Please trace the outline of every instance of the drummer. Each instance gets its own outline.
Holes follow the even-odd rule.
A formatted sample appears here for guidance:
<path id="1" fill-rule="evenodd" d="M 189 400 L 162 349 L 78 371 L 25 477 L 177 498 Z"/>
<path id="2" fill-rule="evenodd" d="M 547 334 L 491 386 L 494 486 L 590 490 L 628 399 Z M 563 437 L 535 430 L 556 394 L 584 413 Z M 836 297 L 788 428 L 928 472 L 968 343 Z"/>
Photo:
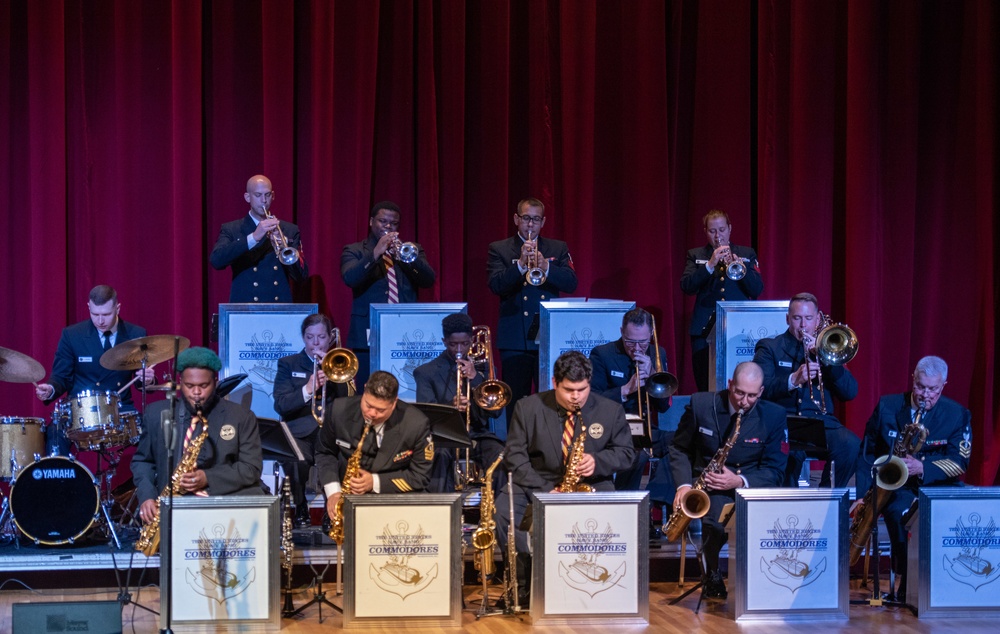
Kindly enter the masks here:
<path id="1" fill-rule="evenodd" d="M 58 345 L 48 383 L 39 383 L 36 388 L 36 396 L 47 405 L 64 394 L 75 395 L 87 390 L 98 392 L 117 392 L 133 378 L 129 371 L 109 370 L 101 366 L 100 359 L 104 352 L 121 343 L 146 336 L 146 329 L 119 319 L 120 306 L 115 289 L 107 285 L 98 285 L 91 290 L 88 298 L 89 319 L 63 329 Z M 64 430 L 58 430 L 51 426 L 47 430 L 46 450 L 50 453 L 55 449 L 60 455 L 67 455 L 70 445 L 64 435 Z M 120 395 L 120 411 L 135 411 L 130 390 L 124 390 Z M 145 385 L 152 383 L 155 375 L 152 367 L 135 373 Z"/>

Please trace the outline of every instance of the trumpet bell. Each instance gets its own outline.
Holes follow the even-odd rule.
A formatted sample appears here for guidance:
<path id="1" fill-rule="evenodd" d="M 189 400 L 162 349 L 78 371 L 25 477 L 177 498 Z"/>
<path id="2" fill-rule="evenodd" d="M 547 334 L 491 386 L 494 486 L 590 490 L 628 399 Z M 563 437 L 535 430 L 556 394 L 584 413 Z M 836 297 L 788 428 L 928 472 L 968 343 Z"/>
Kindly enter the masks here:
<path id="1" fill-rule="evenodd" d="M 489 411 L 496 411 L 506 407 L 512 397 L 512 392 L 510 386 L 501 381 L 493 379 L 485 381 L 473 390 L 473 397 L 477 405 L 482 409 Z"/>
<path id="2" fill-rule="evenodd" d="M 357 356 L 350 350 L 343 348 L 335 348 L 328 351 L 322 360 L 321 367 L 324 373 L 331 382 L 338 383 L 347 383 L 352 380 L 357 373 L 359 368 L 359 362 Z"/>
<path id="3" fill-rule="evenodd" d="M 415 262 L 418 256 L 418 250 L 416 245 L 411 242 L 407 242 L 400 245 L 397 251 L 398 258 L 401 262 L 409 264 Z"/>
<path id="4" fill-rule="evenodd" d="M 822 362 L 828 365 L 842 365 L 850 361 L 857 353 L 859 344 L 855 332 L 844 324 L 834 323 L 822 329 L 818 334 L 816 340 L 817 355 Z"/>
<path id="5" fill-rule="evenodd" d="M 546 276 L 541 268 L 533 268 L 528 270 L 525 277 L 528 283 L 533 286 L 541 286 L 546 280 Z"/>
<path id="6" fill-rule="evenodd" d="M 671 397 L 676 391 L 679 384 L 677 378 L 669 372 L 657 372 L 650 375 L 646 381 L 646 389 L 649 397 L 661 399 Z"/>
<path id="7" fill-rule="evenodd" d="M 744 278 L 747 271 L 745 263 L 741 260 L 735 260 L 726 267 L 726 274 L 729 279 L 734 281 L 738 281 Z"/>
<path id="8" fill-rule="evenodd" d="M 296 264 L 299 261 L 300 257 L 298 250 L 291 247 L 286 247 L 280 250 L 279 259 L 282 264 L 288 266 Z"/>

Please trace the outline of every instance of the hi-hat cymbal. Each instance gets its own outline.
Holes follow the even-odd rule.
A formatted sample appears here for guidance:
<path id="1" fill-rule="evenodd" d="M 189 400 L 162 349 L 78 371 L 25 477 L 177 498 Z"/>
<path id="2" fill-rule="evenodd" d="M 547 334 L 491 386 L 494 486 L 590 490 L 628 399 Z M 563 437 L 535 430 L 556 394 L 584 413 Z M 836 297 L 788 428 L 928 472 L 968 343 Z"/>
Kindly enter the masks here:
<path id="1" fill-rule="evenodd" d="M 28 355 L 6 348 L 0 347 L 0 381 L 19 383 L 34 383 L 42 380 L 45 376 L 45 370 L 41 364 Z"/>
<path id="2" fill-rule="evenodd" d="M 137 370 L 142 368 L 144 358 L 148 367 L 173 357 L 175 350 L 175 339 L 179 339 L 178 352 L 187 349 L 190 345 L 189 339 L 172 335 L 154 335 L 122 342 L 105 352 L 100 359 L 100 365 L 106 369 L 118 371 L 128 371 Z"/>

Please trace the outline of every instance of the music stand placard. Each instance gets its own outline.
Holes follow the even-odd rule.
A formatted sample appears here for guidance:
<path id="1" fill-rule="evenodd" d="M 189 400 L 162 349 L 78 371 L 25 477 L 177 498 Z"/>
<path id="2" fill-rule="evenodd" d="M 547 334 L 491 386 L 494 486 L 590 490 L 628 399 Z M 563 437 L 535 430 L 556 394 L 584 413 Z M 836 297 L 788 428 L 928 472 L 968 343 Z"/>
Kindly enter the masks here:
<path id="1" fill-rule="evenodd" d="M 369 333 L 370 355 L 370 371 L 384 370 L 392 374 L 399 380 L 399 398 L 409 402 L 416 401 L 416 384 L 412 373 L 417 367 L 432 360 L 445 350 L 442 338 L 441 320 L 449 314 L 467 312 L 467 303 L 417 303 L 397 304 L 375 303 L 370 305 L 370 328 Z"/>
<path id="2" fill-rule="evenodd" d="M 462 550 L 461 543 L 462 493 L 438 494 L 412 493 L 404 494 L 345 496 L 344 628 L 387 627 L 398 628 L 402 622 L 409 627 L 461 627 Z"/>
<path id="3" fill-rule="evenodd" d="M 649 504 L 648 492 L 538 493 L 533 495 L 534 523 L 530 614 L 534 625 L 585 624 L 643 625 L 649 622 L 649 536 L 648 532 Z"/>
<path id="4" fill-rule="evenodd" d="M 635 302 L 612 300 L 561 299 L 563 300 L 540 302 L 539 325 L 539 360 L 538 391 L 544 391 L 552 388 L 552 371 L 556 360 L 561 354 L 570 350 L 577 350 L 588 356 L 594 347 L 619 339 L 622 317 L 629 310 L 635 307 Z"/>
<path id="5" fill-rule="evenodd" d="M 786 318 L 789 301 L 721 301 L 716 303 L 716 322 L 708 337 L 709 347 L 709 391 L 724 389 L 739 362 L 752 360 L 754 356 L 754 348 L 759 340 L 774 337 L 783 333 L 787 328 Z"/>
<path id="6" fill-rule="evenodd" d="M 273 384 L 277 369 L 277 359 L 299 352 L 303 347 L 301 324 L 307 316 L 318 312 L 318 304 L 262 304 L 227 303 L 219 305 L 219 355 L 222 361 L 220 379 L 242 373 L 248 377 L 231 391 L 227 398 L 250 409 L 259 417 L 274 418 Z"/>
<path id="7" fill-rule="evenodd" d="M 161 607 L 164 600 L 163 589 L 169 587 L 172 594 L 171 628 L 175 631 L 216 631 L 220 628 L 233 631 L 276 630 L 280 625 L 279 589 L 280 567 L 277 550 L 280 539 L 279 498 L 260 496 L 174 497 L 171 540 L 161 543 L 161 548 L 170 550 L 171 568 L 161 568 Z M 161 629 L 166 627 L 164 610 L 161 614 Z"/>
<path id="8" fill-rule="evenodd" d="M 849 592 L 848 583 L 849 491 L 845 489 L 774 489 L 740 489 L 736 491 L 736 529 L 735 568 L 730 568 L 730 593 L 734 596 L 736 621 L 772 620 L 792 621 L 849 619 Z"/>
<path id="9" fill-rule="evenodd" d="M 908 560 L 907 603 L 917 608 L 919 618 L 984 618 L 1000 616 L 1000 488 L 996 487 L 924 487 L 919 492 L 919 515 L 911 525 Z"/>

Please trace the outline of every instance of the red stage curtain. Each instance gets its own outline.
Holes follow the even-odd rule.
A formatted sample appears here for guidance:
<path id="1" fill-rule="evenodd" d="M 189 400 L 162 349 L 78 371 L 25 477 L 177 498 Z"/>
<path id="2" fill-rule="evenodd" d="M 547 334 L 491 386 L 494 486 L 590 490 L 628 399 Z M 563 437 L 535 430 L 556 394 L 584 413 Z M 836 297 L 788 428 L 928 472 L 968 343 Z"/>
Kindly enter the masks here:
<path id="1" fill-rule="evenodd" d="M 580 280 L 578 295 L 631 299 L 656 312 L 669 368 L 692 391 L 687 326 L 691 301 L 678 291 L 686 249 L 703 243 L 700 216 L 715 206 L 731 214 L 735 242 L 753 245 L 760 255 L 769 300 L 806 290 L 817 293 L 826 312 L 858 331 L 862 351 L 852 363 L 862 394 L 841 413 L 859 434 L 879 394 L 905 390 L 913 363 L 924 354 L 941 354 L 952 366 L 946 393 L 972 408 L 976 424 L 970 483 L 993 484 L 1000 469 L 996 376 L 998 108 L 1000 17 L 993 1 L 871 2 L 597 0 L 381 1 L 0 0 L 0 158 L 0 185 L 5 191 L 3 288 L 8 313 L 0 345 L 26 352 L 49 367 L 62 326 L 86 318 L 85 295 L 98 282 L 118 288 L 124 319 L 205 344 L 210 316 L 228 295 L 229 275 L 206 264 L 220 225 L 246 212 L 242 194 L 249 175 L 265 172 L 275 184 L 275 215 L 299 223 L 312 278 L 299 294 L 346 325 L 351 295 L 339 278 L 340 248 L 366 234 L 368 209 L 375 200 L 393 199 L 404 208 L 401 233 L 423 244 L 440 280 L 421 299 L 468 302 L 475 322 L 495 325 L 498 302 L 485 287 L 486 245 L 511 233 L 514 205 L 534 195 L 547 203 L 546 234 L 569 241 Z M 29 386 L 0 385 L 1 416 L 45 416 Z"/>

